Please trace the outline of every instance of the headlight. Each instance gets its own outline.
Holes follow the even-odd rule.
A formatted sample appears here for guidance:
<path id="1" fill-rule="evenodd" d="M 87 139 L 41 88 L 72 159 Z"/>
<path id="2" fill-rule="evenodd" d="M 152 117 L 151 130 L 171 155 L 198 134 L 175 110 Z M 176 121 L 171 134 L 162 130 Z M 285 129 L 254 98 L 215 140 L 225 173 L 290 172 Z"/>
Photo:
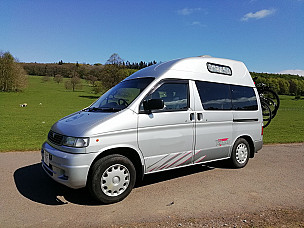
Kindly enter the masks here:
<path id="1" fill-rule="evenodd" d="M 63 143 L 61 143 L 65 146 L 74 147 L 79 147 L 77 148 L 83 147 L 87 147 L 89 144 L 89 138 L 83 138 L 71 137 L 65 136 L 63 139 Z"/>

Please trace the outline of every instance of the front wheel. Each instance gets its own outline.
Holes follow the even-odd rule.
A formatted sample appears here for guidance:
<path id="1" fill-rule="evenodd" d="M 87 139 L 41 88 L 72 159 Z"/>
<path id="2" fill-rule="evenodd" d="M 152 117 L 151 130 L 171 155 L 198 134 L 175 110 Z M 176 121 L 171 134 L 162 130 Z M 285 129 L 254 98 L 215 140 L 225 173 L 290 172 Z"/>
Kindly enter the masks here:
<path id="1" fill-rule="evenodd" d="M 241 168 L 245 167 L 248 162 L 250 155 L 250 148 L 248 143 L 244 138 L 240 138 L 238 139 L 237 139 L 233 147 L 230 160 L 231 165 L 235 168 Z"/>
<path id="2" fill-rule="evenodd" d="M 118 154 L 114 154 L 102 158 L 93 164 L 92 168 L 88 182 L 88 187 L 93 197 L 94 197 L 101 202 L 107 204 L 118 202 L 124 199 L 132 190 L 135 184 L 136 177 L 136 173 L 135 168 L 133 164 L 129 159 L 124 156 Z"/>

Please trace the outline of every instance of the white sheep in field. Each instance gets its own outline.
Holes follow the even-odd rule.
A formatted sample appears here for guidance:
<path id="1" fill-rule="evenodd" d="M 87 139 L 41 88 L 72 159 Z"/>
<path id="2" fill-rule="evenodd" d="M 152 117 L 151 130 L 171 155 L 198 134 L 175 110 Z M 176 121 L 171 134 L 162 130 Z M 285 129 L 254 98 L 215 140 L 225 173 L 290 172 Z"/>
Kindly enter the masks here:
<path id="1" fill-rule="evenodd" d="M 24 104 L 20 104 L 20 107 L 27 107 L 27 103 L 22 103 Z"/>

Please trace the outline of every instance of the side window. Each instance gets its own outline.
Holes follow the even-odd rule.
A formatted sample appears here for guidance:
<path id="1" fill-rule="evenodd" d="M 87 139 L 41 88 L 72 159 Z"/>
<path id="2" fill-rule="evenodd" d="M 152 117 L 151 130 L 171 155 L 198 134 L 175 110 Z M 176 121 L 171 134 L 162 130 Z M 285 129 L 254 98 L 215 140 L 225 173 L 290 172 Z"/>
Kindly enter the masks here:
<path id="1" fill-rule="evenodd" d="M 258 108 L 256 97 L 253 89 L 254 88 L 241 86 L 231 85 L 232 103 L 234 111 L 235 110 L 257 110 Z"/>
<path id="2" fill-rule="evenodd" d="M 196 81 L 196 84 L 200 97 L 203 107 L 206 110 L 231 110 L 232 107 L 231 103 L 230 86 L 226 84 L 213 83 L 211 82 Z"/>
<path id="3" fill-rule="evenodd" d="M 162 99 L 164 102 L 164 111 L 170 111 L 187 110 L 189 105 L 188 104 L 188 92 L 189 88 L 188 87 L 188 83 L 184 82 L 183 83 L 177 82 L 168 82 L 163 84 L 145 99 Z"/>

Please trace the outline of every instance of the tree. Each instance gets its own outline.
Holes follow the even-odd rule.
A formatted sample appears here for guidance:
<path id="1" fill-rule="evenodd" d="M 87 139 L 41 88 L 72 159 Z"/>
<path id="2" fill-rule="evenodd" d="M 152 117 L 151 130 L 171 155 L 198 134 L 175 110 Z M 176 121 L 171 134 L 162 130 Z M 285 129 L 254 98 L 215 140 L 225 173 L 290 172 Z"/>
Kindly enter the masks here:
<path id="1" fill-rule="evenodd" d="M 59 74 L 57 74 L 56 76 L 55 74 L 54 81 L 57 82 L 58 84 L 61 83 L 63 81 L 63 77 Z"/>
<path id="2" fill-rule="evenodd" d="M 14 91 L 20 91 L 27 87 L 27 78 L 24 70 L 22 67 L 16 60 L 9 52 L 3 52 L 5 53 L 0 53 L 0 91 L 7 91 L 5 92 Z"/>
<path id="3" fill-rule="evenodd" d="M 279 88 L 279 94 L 288 94 L 289 90 L 289 84 L 287 80 L 282 78 L 278 78 Z"/>
<path id="4" fill-rule="evenodd" d="M 100 80 L 102 84 L 104 89 L 107 90 L 111 88 L 120 82 L 120 81 L 124 79 L 124 78 L 123 74 L 122 76 L 120 70 L 123 68 L 118 65 L 114 64 L 112 65 L 105 65 L 102 69 L 101 74 L 99 80 Z"/>
<path id="5" fill-rule="evenodd" d="M 298 84 L 299 86 L 298 80 L 294 79 L 293 79 L 289 81 L 290 86 L 289 89 L 289 93 L 292 95 L 298 95 Z"/>
<path id="6" fill-rule="evenodd" d="M 116 53 L 114 53 L 114 55 L 113 53 L 107 61 L 106 64 L 119 65 L 123 65 L 123 59 L 121 59 L 119 55 Z"/>
<path id="7" fill-rule="evenodd" d="M 94 88 L 96 82 L 98 79 L 98 78 L 92 75 L 90 75 L 87 77 L 87 81 L 89 81 Z"/>
<path id="8" fill-rule="evenodd" d="M 105 90 L 101 82 L 100 81 L 96 81 L 96 82 L 92 90 L 94 90 L 92 91 L 96 94 L 106 91 Z"/>
<path id="9" fill-rule="evenodd" d="M 299 94 L 303 96 L 304 94 L 304 80 L 299 80 Z"/>
<path id="10" fill-rule="evenodd" d="M 74 92 L 77 87 L 78 89 L 81 88 L 81 79 L 77 76 L 75 76 L 71 78 L 65 82 L 65 88 L 68 89 L 72 89 L 73 91 Z"/>
<path id="11" fill-rule="evenodd" d="M 70 81 L 71 81 L 71 83 L 73 91 L 74 92 L 76 88 L 80 88 L 81 83 L 81 79 L 77 76 L 73 76 L 75 77 L 72 77 Z"/>
<path id="12" fill-rule="evenodd" d="M 279 90 L 280 89 L 278 80 L 275 78 L 270 78 L 269 80 L 269 84 L 274 91 L 278 92 Z"/>
<path id="13" fill-rule="evenodd" d="M 77 69 L 77 73 L 78 73 L 80 78 L 84 78 L 83 79 L 87 77 L 89 69 L 88 65 L 83 64 L 79 64 L 79 67 Z"/>

